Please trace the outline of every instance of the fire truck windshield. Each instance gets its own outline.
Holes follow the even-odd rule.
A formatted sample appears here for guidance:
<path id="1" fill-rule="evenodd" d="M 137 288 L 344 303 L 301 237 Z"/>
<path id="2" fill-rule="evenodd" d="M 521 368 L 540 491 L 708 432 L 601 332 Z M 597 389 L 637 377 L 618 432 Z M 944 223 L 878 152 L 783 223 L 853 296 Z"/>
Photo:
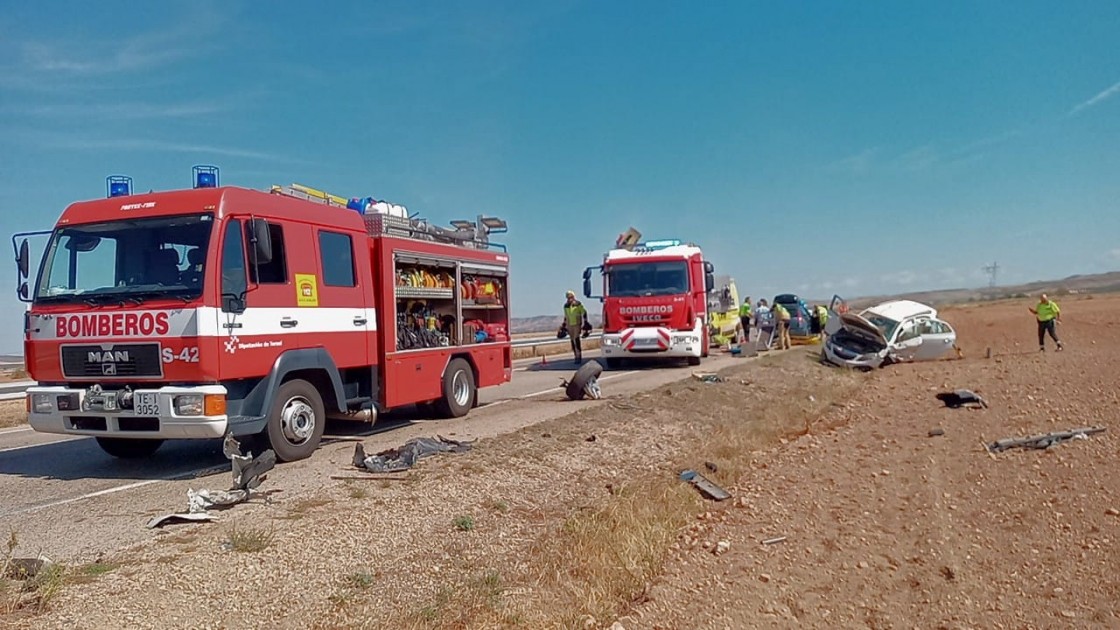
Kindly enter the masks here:
<path id="1" fill-rule="evenodd" d="M 170 297 L 187 301 L 201 295 L 205 257 L 214 221 L 211 214 L 126 219 L 101 223 L 64 226 L 57 228 L 51 236 L 40 272 L 35 303 L 85 302 L 92 305 L 129 301 L 140 303 L 146 300 Z"/>
<path id="2" fill-rule="evenodd" d="M 687 262 L 681 261 L 647 262 L 628 262 L 611 265 L 608 269 L 607 278 L 607 295 L 615 297 L 634 297 L 668 295 L 683 293 L 689 290 Z"/>

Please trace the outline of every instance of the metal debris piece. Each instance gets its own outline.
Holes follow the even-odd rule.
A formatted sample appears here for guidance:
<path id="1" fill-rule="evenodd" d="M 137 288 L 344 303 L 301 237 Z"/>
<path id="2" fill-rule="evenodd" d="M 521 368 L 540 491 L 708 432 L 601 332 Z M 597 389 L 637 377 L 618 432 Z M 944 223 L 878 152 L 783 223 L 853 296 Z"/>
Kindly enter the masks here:
<path id="1" fill-rule="evenodd" d="M 725 490 L 694 470 L 689 469 L 682 472 L 679 478 L 683 481 L 689 483 L 708 498 L 718 501 L 724 501 L 732 496 Z"/>
<path id="2" fill-rule="evenodd" d="M 1106 428 L 1102 427 L 1088 427 L 1049 433 L 1023 438 L 1009 438 L 995 441 L 986 446 L 990 453 L 1001 452 L 1013 448 L 1036 449 L 1046 449 L 1072 439 L 1087 439 L 1089 435 L 1105 432 Z"/>
<path id="3" fill-rule="evenodd" d="M 206 512 L 198 512 L 194 513 L 188 513 L 168 514 L 155 517 L 149 521 L 146 525 L 148 529 L 159 527 L 166 524 L 188 522 L 205 522 L 217 520 L 217 516 Z"/>
<path id="4" fill-rule="evenodd" d="M 968 405 L 973 405 L 977 407 L 987 408 L 989 405 L 983 398 L 971 390 L 963 389 L 957 389 L 951 392 L 943 392 L 936 395 L 947 407 L 954 408 L 959 408 Z"/>
<path id="5" fill-rule="evenodd" d="M 598 379 L 603 370 L 603 366 L 595 360 L 591 360 L 581 365 L 570 381 L 561 379 L 561 387 L 565 389 L 566 396 L 571 400 L 581 400 L 586 397 L 597 400 L 602 398 L 602 394 Z"/>
<path id="6" fill-rule="evenodd" d="M 779 537 L 773 538 L 761 541 L 763 545 L 770 545 L 777 544 L 783 542 L 787 540 L 787 536 L 781 536 Z"/>
<path id="7" fill-rule="evenodd" d="M 465 442 L 448 439 L 437 435 L 437 439 L 429 438 L 415 438 L 406 442 L 402 447 L 390 449 L 380 452 L 373 456 L 366 456 L 362 443 L 356 444 L 353 459 L 353 466 L 375 473 L 391 473 L 404 471 L 412 467 L 418 459 L 441 453 L 451 452 L 456 453 L 470 451 L 473 442 Z"/>
<path id="8" fill-rule="evenodd" d="M 215 508 L 223 508 L 248 501 L 257 487 L 267 478 L 266 473 L 276 466 L 276 455 L 270 448 L 254 459 L 253 454 L 243 455 L 240 443 L 228 433 L 223 443 L 223 454 L 232 462 L 232 485 L 229 490 L 187 489 L 188 509 L 187 513 L 173 513 L 155 517 L 146 524 L 149 529 L 175 522 L 196 522 L 217 520 L 206 511 Z"/>
<path id="9" fill-rule="evenodd" d="M 695 372 L 691 375 L 696 379 L 706 383 L 718 383 L 725 381 L 722 377 L 715 373 L 701 372 Z"/>
<path id="10" fill-rule="evenodd" d="M 928 435 L 930 437 L 944 436 L 944 430 L 940 428 L 934 428 L 929 430 Z"/>
<path id="11" fill-rule="evenodd" d="M 42 573 L 52 565 L 51 560 L 41 556 L 36 558 L 11 558 L 0 563 L 0 578 L 24 581 L 30 580 Z"/>

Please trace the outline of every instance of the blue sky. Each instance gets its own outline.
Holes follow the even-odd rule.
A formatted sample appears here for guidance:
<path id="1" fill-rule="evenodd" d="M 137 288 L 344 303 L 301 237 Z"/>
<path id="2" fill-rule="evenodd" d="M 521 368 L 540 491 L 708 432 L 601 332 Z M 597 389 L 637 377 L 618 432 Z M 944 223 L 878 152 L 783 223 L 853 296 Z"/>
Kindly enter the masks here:
<path id="1" fill-rule="evenodd" d="M 721 272 L 733 274 L 742 292 L 758 297 L 788 291 L 819 297 L 986 284 L 983 264 L 999 261 L 1001 283 L 1120 269 L 1120 45 L 1120 2 L 597 2 L 566 0 L 553 2 L 364 2 L 16 3 L 0 14 L 0 217 L 5 233 L 48 227 L 69 201 L 104 196 L 105 175 L 128 174 L 139 190 L 187 187 L 194 163 L 220 165 L 223 183 L 258 188 L 298 181 L 347 196 L 387 198 L 440 223 L 485 211 L 510 222 L 515 316 L 555 312 L 585 266 L 595 265 L 617 234 L 632 225 L 651 238 L 683 238 L 701 244 Z M 10 291 L 0 310 L 0 351 L 19 349 L 21 306 Z"/>

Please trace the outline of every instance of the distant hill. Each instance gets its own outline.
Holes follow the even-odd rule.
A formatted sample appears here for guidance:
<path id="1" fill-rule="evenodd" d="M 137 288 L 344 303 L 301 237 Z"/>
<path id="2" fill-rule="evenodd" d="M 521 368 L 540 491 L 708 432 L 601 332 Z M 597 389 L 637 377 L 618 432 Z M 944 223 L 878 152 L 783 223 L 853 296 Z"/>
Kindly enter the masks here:
<path id="1" fill-rule="evenodd" d="M 867 296 L 844 296 L 852 307 L 865 307 L 891 299 L 908 299 L 937 306 L 1033 296 L 1046 292 L 1056 296 L 1074 293 L 1103 293 L 1120 291 L 1120 271 L 1098 274 L 1076 275 L 1057 280 L 1045 280 L 1016 285 L 978 288 L 962 288 L 922 291 L 899 294 L 886 294 Z M 552 333 L 560 326 L 561 315 L 514 318 L 511 324 L 512 332 L 517 334 L 532 333 Z M 808 304 L 829 304 L 830 297 L 819 299 L 805 299 Z M 600 327 L 599 317 L 595 315 L 591 317 L 593 326 Z"/>

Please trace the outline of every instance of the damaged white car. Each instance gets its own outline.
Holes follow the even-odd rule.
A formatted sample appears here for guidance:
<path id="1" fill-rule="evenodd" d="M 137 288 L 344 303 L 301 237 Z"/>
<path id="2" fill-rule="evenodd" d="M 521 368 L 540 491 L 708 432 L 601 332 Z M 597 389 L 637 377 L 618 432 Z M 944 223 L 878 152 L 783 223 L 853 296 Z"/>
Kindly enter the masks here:
<path id="1" fill-rule="evenodd" d="M 848 312 L 842 300 L 837 296 L 833 300 L 825 330 L 827 335 L 822 352 L 823 359 L 836 365 L 862 369 L 874 369 L 893 362 L 922 361 L 941 359 L 956 348 L 956 333 L 950 324 L 938 318 L 936 308 L 909 300 L 888 301 L 856 313 Z"/>

